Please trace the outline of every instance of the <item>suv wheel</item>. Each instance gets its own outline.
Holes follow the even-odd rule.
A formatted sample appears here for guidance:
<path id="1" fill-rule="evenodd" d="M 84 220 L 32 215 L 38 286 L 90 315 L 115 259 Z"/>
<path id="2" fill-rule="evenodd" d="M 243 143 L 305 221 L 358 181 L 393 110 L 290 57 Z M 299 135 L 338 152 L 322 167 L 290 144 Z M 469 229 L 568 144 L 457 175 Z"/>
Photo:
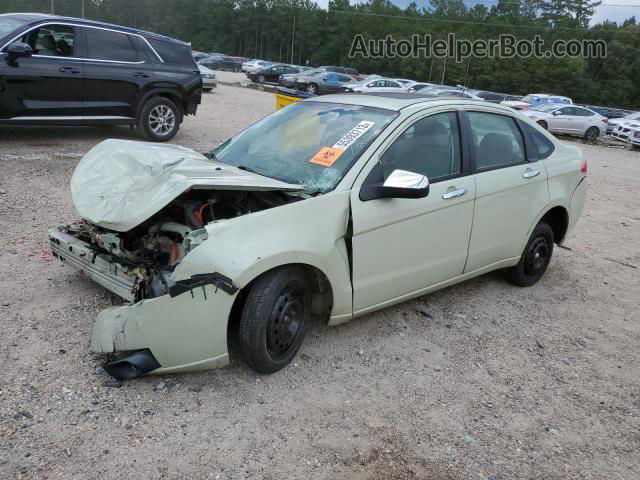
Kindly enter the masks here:
<path id="1" fill-rule="evenodd" d="M 163 142 L 172 139 L 176 134 L 179 128 L 181 117 L 180 111 L 174 102 L 164 97 L 154 97 L 145 103 L 138 121 L 138 127 L 144 134 L 147 139 L 154 141 Z"/>

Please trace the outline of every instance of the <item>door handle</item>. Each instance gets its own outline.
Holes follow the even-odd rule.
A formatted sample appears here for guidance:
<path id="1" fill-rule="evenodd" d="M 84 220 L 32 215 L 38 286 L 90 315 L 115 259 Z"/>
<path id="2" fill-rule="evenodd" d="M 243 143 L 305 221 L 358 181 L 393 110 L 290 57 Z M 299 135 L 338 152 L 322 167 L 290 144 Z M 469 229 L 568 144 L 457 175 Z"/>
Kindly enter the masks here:
<path id="1" fill-rule="evenodd" d="M 139 78 L 148 78 L 149 76 L 149 75 L 143 72 L 135 72 L 133 75 L 134 77 Z"/>
<path id="2" fill-rule="evenodd" d="M 528 178 L 533 178 L 541 174 L 539 170 L 527 170 L 526 172 L 522 174 L 523 178 L 530 179 Z"/>
<path id="3" fill-rule="evenodd" d="M 70 73 L 75 74 L 80 73 L 80 70 L 77 69 L 73 67 L 60 67 L 59 70 L 62 73 Z"/>
<path id="4" fill-rule="evenodd" d="M 467 193 L 467 189 L 465 188 L 461 188 L 463 189 L 459 189 L 447 192 L 442 195 L 442 198 L 446 200 L 449 199 L 462 196 Z"/>

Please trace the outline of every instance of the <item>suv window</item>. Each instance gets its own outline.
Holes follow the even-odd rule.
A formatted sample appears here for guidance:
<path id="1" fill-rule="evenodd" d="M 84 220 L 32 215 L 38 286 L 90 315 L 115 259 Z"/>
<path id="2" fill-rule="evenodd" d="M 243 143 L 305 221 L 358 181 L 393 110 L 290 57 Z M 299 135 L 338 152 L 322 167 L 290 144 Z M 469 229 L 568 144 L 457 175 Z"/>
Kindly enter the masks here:
<path id="1" fill-rule="evenodd" d="M 30 45 L 35 55 L 54 57 L 70 57 L 74 56 L 75 48 L 75 31 L 73 27 L 65 25 L 48 25 L 32 30 L 24 35 L 17 41 L 26 43 Z"/>
<path id="2" fill-rule="evenodd" d="M 523 138 L 514 119 L 508 116 L 497 114 L 481 112 L 468 112 L 469 120 L 476 153 L 476 168 L 480 170 L 521 163 L 525 161 Z"/>
<path id="3" fill-rule="evenodd" d="M 194 65 L 191 52 L 191 48 L 187 45 L 155 39 L 145 38 L 166 64 L 186 66 L 193 67 Z M 264 64 L 259 62 L 260 66 Z"/>
<path id="4" fill-rule="evenodd" d="M 122 33 L 92 28 L 84 28 L 85 34 L 88 59 L 116 61 L 123 62 L 134 62 L 138 61 L 138 53 L 129 35 Z"/>
<path id="5" fill-rule="evenodd" d="M 429 116 L 419 120 L 405 130 L 385 152 L 381 158 L 384 181 L 395 169 L 401 169 L 427 176 L 431 182 L 460 173 L 461 169 L 460 136 L 457 116 L 453 111 Z"/>
<path id="6" fill-rule="evenodd" d="M 519 122 L 525 137 L 527 152 L 527 156 L 529 161 L 543 160 L 551 155 L 555 149 L 553 142 L 529 124 L 523 122 Z"/>

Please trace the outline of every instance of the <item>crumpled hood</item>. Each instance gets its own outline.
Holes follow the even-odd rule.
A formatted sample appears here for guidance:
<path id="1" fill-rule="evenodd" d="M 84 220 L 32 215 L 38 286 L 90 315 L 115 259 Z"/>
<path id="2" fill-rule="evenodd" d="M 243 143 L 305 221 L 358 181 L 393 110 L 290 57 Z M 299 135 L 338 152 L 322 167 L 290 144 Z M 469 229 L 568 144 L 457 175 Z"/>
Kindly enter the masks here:
<path id="1" fill-rule="evenodd" d="M 176 145 L 110 139 L 102 142 L 87 153 L 78 164 L 71 179 L 71 191 L 75 207 L 82 218 L 101 227 L 121 232 L 130 230 L 149 218 L 180 195 L 193 188 L 217 190 L 271 190 L 294 191 L 302 190 L 302 186 L 289 184 L 210 160 L 198 152 Z"/>

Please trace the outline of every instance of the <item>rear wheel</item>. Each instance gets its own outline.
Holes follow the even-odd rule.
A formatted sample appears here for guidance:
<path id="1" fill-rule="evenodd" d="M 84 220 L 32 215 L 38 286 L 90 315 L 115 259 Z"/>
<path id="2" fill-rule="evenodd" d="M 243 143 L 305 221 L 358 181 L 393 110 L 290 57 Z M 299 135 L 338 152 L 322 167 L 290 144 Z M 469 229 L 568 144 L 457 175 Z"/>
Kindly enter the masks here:
<path id="1" fill-rule="evenodd" d="M 544 274 L 550 262 L 553 252 L 554 238 L 553 231 L 548 224 L 541 222 L 535 228 L 526 246 L 518 264 L 508 270 L 510 281 L 516 285 L 523 287 L 534 285 Z"/>
<path id="2" fill-rule="evenodd" d="M 310 322 L 311 288 L 309 281 L 303 270 L 298 267 L 291 266 L 277 269 L 265 274 L 256 281 L 249 292 L 242 312 L 239 328 L 239 340 L 240 348 L 247 364 L 259 373 L 273 373 L 285 367 L 296 355 L 301 345 Z"/>
<path id="3" fill-rule="evenodd" d="M 318 91 L 318 87 L 316 84 L 310 83 L 307 88 L 307 92 L 315 95 Z"/>
<path id="4" fill-rule="evenodd" d="M 138 127 L 144 134 L 146 138 L 153 141 L 162 142 L 172 139 L 178 131 L 181 119 L 181 114 L 175 103 L 167 98 L 163 97 L 153 97 L 143 107 L 138 122 Z"/>
<path id="5" fill-rule="evenodd" d="M 546 130 L 548 130 L 548 125 L 546 121 L 542 120 L 541 120 L 537 122 L 540 126 Z"/>
<path id="6" fill-rule="evenodd" d="M 264 75 L 259 75 L 257 81 L 258 83 L 263 84 L 265 83 L 266 79 Z"/>
<path id="7" fill-rule="evenodd" d="M 599 129 L 596 127 L 591 127 L 586 130 L 584 137 L 588 140 L 591 141 L 595 141 L 599 135 Z"/>

